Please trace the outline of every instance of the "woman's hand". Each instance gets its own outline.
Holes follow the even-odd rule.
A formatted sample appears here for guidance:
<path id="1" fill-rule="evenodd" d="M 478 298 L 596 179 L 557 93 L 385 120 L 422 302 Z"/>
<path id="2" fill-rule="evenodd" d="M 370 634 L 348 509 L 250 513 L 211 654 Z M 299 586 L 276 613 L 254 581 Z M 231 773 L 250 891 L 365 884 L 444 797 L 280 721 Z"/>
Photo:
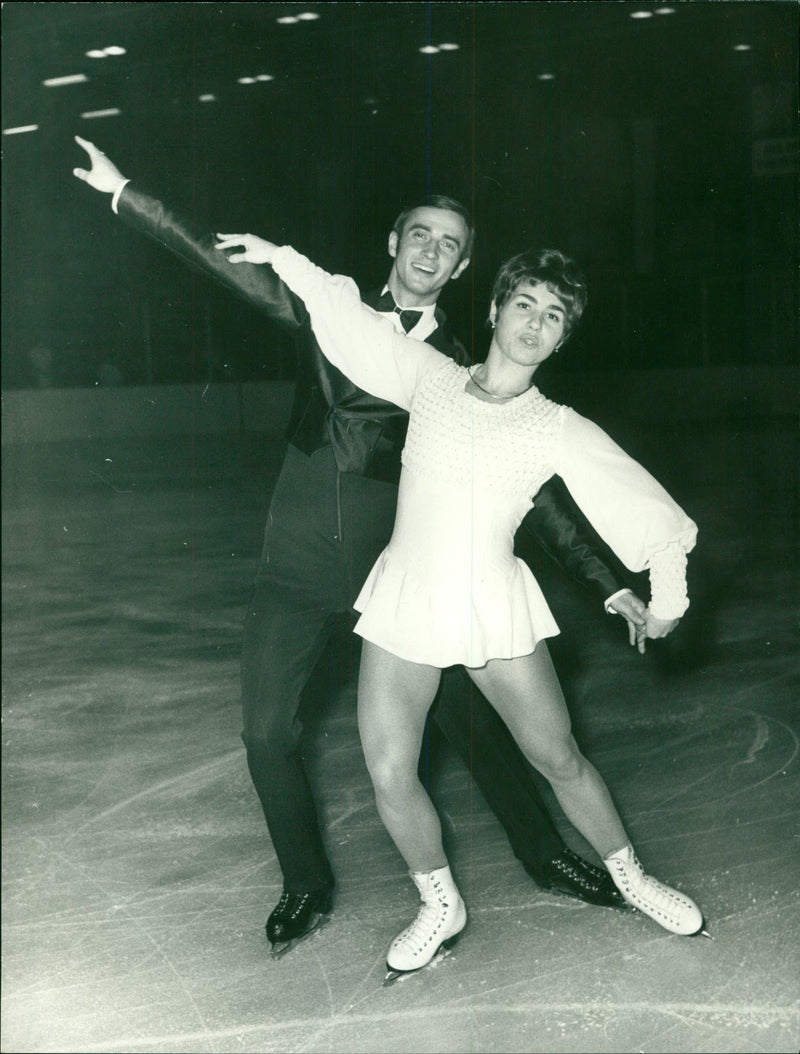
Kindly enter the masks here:
<path id="1" fill-rule="evenodd" d="M 655 639 L 665 637 L 675 629 L 679 623 L 680 619 L 663 620 L 656 617 L 648 610 L 646 613 L 646 633 L 648 638 Z"/>
<path id="2" fill-rule="evenodd" d="M 273 243 L 251 234 L 223 234 L 217 233 L 217 237 L 222 240 L 214 247 L 221 250 L 242 247 L 243 251 L 229 255 L 227 259 L 231 262 L 249 262 L 255 264 L 271 263 L 277 246 Z"/>

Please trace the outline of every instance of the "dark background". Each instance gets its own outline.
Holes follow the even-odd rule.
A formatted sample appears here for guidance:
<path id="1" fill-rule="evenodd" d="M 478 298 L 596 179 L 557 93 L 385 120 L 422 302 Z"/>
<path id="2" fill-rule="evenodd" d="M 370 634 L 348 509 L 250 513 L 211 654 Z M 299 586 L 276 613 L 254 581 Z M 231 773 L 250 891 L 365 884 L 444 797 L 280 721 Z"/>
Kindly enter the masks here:
<path id="1" fill-rule="evenodd" d="M 797 143 L 798 3 L 773 0 L 660 4 L 567 1 L 548 3 L 226 3 L 8 3 L 3 6 L 3 129 L 37 123 L 37 132 L 3 135 L 3 384 L 5 389 L 286 379 L 294 374 L 292 351 L 270 323 L 129 230 L 112 215 L 108 201 L 73 178 L 72 167 L 86 163 L 72 136 L 91 138 L 127 175 L 221 231 L 250 231 L 293 244 L 329 269 L 352 274 L 366 287 L 387 274 L 386 237 L 400 206 L 433 192 L 454 194 L 473 209 L 479 232 L 473 266 L 446 292 L 442 304 L 481 357 L 490 280 L 503 257 L 534 244 L 560 247 L 578 258 L 588 271 L 591 305 L 560 370 L 786 365 L 797 358 Z M 50 89 L 42 80 L 83 71 L 89 81 Z M 92 60 L 85 51 L 114 44 L 126 48 L 125 55 Z M 427 43 L 457 43 L 460 48 L 428 56 L 418 50 Z M 319 19 L 279 25 L 277 17 L 315 12 Z M 237 77 L 269 72 L 275 80 L 242 86 Z M 119 107 L 119 116 L 86 120 L 83 112 Z"/>

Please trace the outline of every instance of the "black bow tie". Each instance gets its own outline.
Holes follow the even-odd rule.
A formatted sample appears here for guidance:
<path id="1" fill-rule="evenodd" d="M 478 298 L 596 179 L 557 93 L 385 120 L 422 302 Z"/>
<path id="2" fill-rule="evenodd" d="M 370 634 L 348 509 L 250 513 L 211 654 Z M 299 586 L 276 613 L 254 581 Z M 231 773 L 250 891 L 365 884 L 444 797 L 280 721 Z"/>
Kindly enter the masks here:
<path id="1" fill-rule="evenodd" d="M 395 313 L 399 315 L 401 322 L 406 333 L 410 332 L 419 321 L 422 316 L 423 312 L 418 310 L 407 309 L 403 309 L 397 305 L 391 292 L 388 289 L 379 299 L 375 308 L 378 312 L 389 313 Z"/>

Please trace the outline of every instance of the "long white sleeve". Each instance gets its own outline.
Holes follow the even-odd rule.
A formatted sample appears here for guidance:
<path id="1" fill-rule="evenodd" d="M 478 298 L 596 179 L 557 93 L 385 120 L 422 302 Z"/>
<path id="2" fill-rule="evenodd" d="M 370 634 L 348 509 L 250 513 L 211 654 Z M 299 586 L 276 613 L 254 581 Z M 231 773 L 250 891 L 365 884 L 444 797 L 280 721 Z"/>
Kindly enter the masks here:
<path id="1" fill-rule="evenodd" d="M 391 322 L 363 304 L 356 283 L 344 276 L 332 276 L 287 245 L 276 250 L 272 265 L 275 271 L 304 302 L 311 318 L 313 331 L 323 353 L 329 361 L 365 391 L 408 410 L 420 379 L 428 370 L 448 361 L 447 357 L 424 342 L 399 334 Z"/>
<path id="2" fill-rule="evenodd" d="M 561 475 L 576 501 L 600 535 L 629 569 L 635 572 L 649 569 L 651 582 L 651 611 L 657 617 L 667 620 L 680 617 L 688 606 L 685 572 L 686 554 L 695 547 L 697 526 L 650 473 L 621 449 L 601 428 L 572 410 L 565 407 L 562 432 L 554 456 L 555 471 Z"/>

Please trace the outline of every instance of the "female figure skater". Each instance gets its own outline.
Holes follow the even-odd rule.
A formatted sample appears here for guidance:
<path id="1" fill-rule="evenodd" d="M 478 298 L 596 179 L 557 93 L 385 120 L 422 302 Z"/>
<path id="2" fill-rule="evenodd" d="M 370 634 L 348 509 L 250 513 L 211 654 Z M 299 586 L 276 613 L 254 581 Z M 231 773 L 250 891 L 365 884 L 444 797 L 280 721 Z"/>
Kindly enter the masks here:
<path id="1" fill-rule="evenodd" d="M 547 250 L 515 257 L 503 264 L 494 282 L 489 318 L 493 333 L 486 363 L 464 368 L 424 343 L 405 337 L 363 304 L 353 280 L 327 274 L 298 253 L 249 235 L 220 235 L 219 250 L 240 248 L 228 260 L 270 264 L 304 302 L 325 355 L 360 387 L 411 412 L 394 531 L 354 604 L 360 615 L 355 631 L 364 638 L 358 689 L 359 729 L 380 815 L 407 864 L 423 901 L 417 919 L 393 940 L 387 958 L 387 981 L 427 965 L 442 946 L 450 946 L 465 928 L 467 913 L 444 854 L 439 818 L 416 772 L 424 728 L 443 668 L 460 663 L 506 722 L 529 761 L 548 779 L 567 817 L 600 855 L 625 899 L 671 932 L 688 936 L 704 930 L 702 913 L 690 898 L 644 873 L 604 782 L 573 740 L 565 701 L 544 640 L 559 631 L 538 584 L 525 564 L 513 555 L 514 533 L 540 486 L 557 472 L 595 528 L 631 571 L 649 570 L 652 590 L 646 626 L 650 638 L 667 635 L 688 606 L 685 577 L 686 554 L 695 544 L 697 528 L 654 478 L 590 421 L 543 396 L 532 383 L 537 367 L 562 346 L 586 305 L 586 286 L 576 264 L 559 252 Z"/>

